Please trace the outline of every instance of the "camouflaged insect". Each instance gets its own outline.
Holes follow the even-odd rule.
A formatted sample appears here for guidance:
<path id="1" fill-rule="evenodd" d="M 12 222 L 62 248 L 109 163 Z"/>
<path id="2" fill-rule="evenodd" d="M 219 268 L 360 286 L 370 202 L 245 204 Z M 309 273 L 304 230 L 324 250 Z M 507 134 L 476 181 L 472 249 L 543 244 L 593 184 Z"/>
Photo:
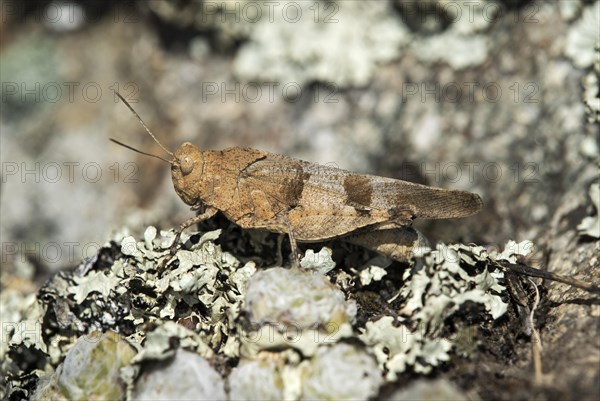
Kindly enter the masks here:
<path id="1" fill-rule="evenodd" d="M 341 238 L 384 254 L 396 260 L 406 260 L 414 247 L 426 244 L 425 238 L 410 226 L 415 218 L 437 219 L 465 217 L 480 212 L 483 200 L 476 194 L 463 191 L 436 188 L 390 178 L 356 173 L 333 167 L 316 164 L 256 149 L 235 147 L 219 151 L 203 150 L 188 142 L 184 142 L 174 154 L 162 146 L 127 102 L 118 94 L 120 98 L 138 118 L 146 130 L 172 158 L 163 160 L 171 164 L 172 181 L 176 192 L 183 201 L 201 213 L 181 224 L 179 232 L 192 225 L 211 217 L 220 211 L 230 220 L 243 228 L 261 229 L 288 235 L 291 243 L 293 264 L 298 262 L 297 242 L 317 242 Z M 120 145 L 133 149 L 113 139 Z"/>

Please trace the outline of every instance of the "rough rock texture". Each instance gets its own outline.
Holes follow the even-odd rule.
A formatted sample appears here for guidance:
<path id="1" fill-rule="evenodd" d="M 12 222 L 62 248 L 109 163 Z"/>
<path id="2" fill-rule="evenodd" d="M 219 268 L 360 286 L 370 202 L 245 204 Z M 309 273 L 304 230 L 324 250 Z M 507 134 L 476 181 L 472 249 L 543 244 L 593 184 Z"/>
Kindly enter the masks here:
<path id="1" fill-rule="evenodd" d="M 129 310 L 117 282 L 109 280 L 109 261 L 93 259 L 112 232 L 126 225 L 137 244 L 146 226 L 174 227 L 192 214 L 174 194 L 166 164 L 117 147 L 106 140 L 113 136 L 145 151 L 164 155 L 110 90 L 120 90 L 169 150 L 188 140 L 204 147 L 251 146 L 317 162 L 434 185 L 478 192 L 486 204 L 480 215 L 459 221 L 419 222 L 419 229 L 432 241 L 473 243 L 500 251 L 508 241 L 533 241 L 536 249 L 527 262 L 540 268 L 594 282 L 600 274 L 599 239 L 578 229 L 582 221 L 598 217 L 597 202 L 588 196 L 598 180 L 599 62 L 597 1 L 482 1 L 473 6 L 461 1 L 385 2 L 358 14 L 345 8 L 332 16 L 338 25 L 327 27 L 325 21 L 338 3 L 317 1 L 319 18 L 314 24 L 315 9 L 303 12 L 306 34 L 296 34 L 293 23 L 281 17 L 282 5 L 276 20 L 255 22 L 251 2 L 237 1 L 246 18 L 237 19 L 212 3 L 191 0 L 184 2 L 75 2 L 56 17 L 49 1 L 21 2 L 4 0 L 0 28 L 2 100 L 0 115 L 2 174 L 0 201 L 2 256 L 1 284 L 2 340 L 0 352 L 20 364 L 3 368 L 3 372 L 57 367 L 78 335 L 119 326 Z M 561 284 L 544 283 L 535 319 L 542 341 L 542 381 L 534 381 L 530 340 L 522 331 L 514 304 L 500 323 L 481 323 L 484 308 L 447 318 L 444 327 L 463 330 L 467 339 L 447 366 L 432 373 L 452 383 L 466 394 L 495 399 L 597 399 L 600 392 L 599 298 Z M 334 244 L 334 258 L 345 270 L 332 269 L 335 283 L 357 301 L 356 328 L 398 313 L 402 305 L 387 302 L 398 293 L 402 277 L 397 264 L 363 268 L 353 250 Z M 204 279 L 237 287 L 253 274 L 251 258 L 260 266 L 273 264 L 274 236 L 227 230 L 219 241 L 247 267 L 236 277 L 222 277 L 211 267 Z M 236 319 L 237 311 L 222 312 L 217 305 L 182 322 L 191 327 L 206 325 L 198 316 L 222 316 L 221 324 L 200 334 L 178 330 L 176 338 L 209 360 L 225 377 L 232 367 L 208 352 L 237 354 L 220 329 Z M 182 270 L 174 275 L 181 287 L 169 287 L 171 298 L 155 300 L 141 281 L 132 281 L 137 307 L 153 311 L 149 319 L 167 319 L 182 311 L 159 306 L 176 304 L 182 291 L 200 291 Z M 48 313 L 52 316 L 52 335 L 60 339 L 46 361 L 36 320 Z M 54 290 L 34 296 L 51 273 L 76 266 L 86 257 L 93 258 L 82 264 L 73 283 L 54 275 Z M 297 47 L 280 52 L 278 61 L 266 66 L 282 43 L 267 40 L 270 30 L 293 36 Z M 169 337 L 159 330 L 149 356 L 171 351 Z M 380 395 L 391 395 L 411 382 L 414 372 L 387 386 Z M 241 294 L 218 291 L 203 295 L 208 299 L 241 300 Z M 381 15 L 382 29 L 360 29 Z M 38 298 L 54 302 L 52 311 L 39 310 Z M 11 348 L 14 333 L 21 333 L 24 347 Z M 71 303 L 89 308 L 87 314 L 73 314 Z M 69 304 L 56 300 L 59 289 L 69 295 Z M 281 366 L 302 363 L 286 354 Z M 202 229 L 228 227 L 218 219 Z M 38 374 L 22 380 L 33 389 Z M 231 273 L 236 266 L 230 258 L 224 269 Z M 6 376 L 1 389 L 5 392 L 13 377 Z M 335 82 L 340 63 L 347 67 Z M 102 287 L 92 292 L 91 283 L 102 283 Z M 245 69 L 250 56 L 259 60 Z M 288 394 L 299 395 L 292 384 Z M 338 42 L 335 50 L 323 45 Z"/>

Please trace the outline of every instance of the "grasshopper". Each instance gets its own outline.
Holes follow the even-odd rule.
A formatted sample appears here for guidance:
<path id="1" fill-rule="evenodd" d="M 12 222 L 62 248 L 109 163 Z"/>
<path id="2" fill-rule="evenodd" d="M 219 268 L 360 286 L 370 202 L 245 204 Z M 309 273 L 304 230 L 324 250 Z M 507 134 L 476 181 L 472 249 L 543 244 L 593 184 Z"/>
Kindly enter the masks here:
<path id="1" fill-rule="evenodd" d="M 171 173 L 175 191 L 182 201 L 199 213 L 181 224 L 171 249 L 172 255 L 176 252 L 182 231 L 192 225 L 210 218 L 220 211 L 231 221 L 245 229 L 261 229 L 287 235 L 290 239 L 293 266 L 298 264 L 298 242 L 320 242 L 340 238 L 384 254 L 395 260 L 406 261 L 415 247 L 427 244 L 426 239 L 410 225 L 415 218 L 432 219 L 458 218 L 473 215 L 481 210 L 483 204 L 479 195 L 465 191 L 441 189 L 385 177 L 356 173 L 330 166 L 321 165 L 251 148 L 234 147 L 218 151 L 200 149 L 189 142 L 185 142 L 173 153 L 162 145 L 131 106 L 120 94 L 116 94 L 137 118 L 150 136 L 169 155 L 170 159 L 142 152 L 111 138 L 113 142 L 139 153 L 161 159 L 171 165 Z"/>

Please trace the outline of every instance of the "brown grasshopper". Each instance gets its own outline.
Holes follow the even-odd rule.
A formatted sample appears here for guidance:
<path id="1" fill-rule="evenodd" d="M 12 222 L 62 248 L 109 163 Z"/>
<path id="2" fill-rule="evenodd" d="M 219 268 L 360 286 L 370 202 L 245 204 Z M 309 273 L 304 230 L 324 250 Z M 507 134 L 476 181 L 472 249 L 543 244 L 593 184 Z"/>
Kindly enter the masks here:
<path id="1" fill-rule="evenodd" d="M 480 212 L 483 200 L 476 194 L 463 191 L 441 189 L 390 178 L 356 173 L 333 167 L 321 165 L 255 149 L 235 147 L 219 151 L 203 150 L 188 142 L 184 143 L 173 154 L 161 144 L 125 99 L 117 93 L 119 97 L 138 119 L 147 132 L 171 158 L 170 160 L 137 150 L 113 139 L 111 141 L 140 153 L 158 158 L 171 164 L 172 181 L 176 192 L 183 201 L 200 214 L 181 224 L 171 250 L 172 254 L 176 251 L 182 231 L 192 225 L 214 216 L 218 210 L 230 220 L 245 229 L 261 229 L 288 235 L 291 246 L 293 265 L 298 263 L 298 242 L 318 242 L 340 238 L 384 254 L 395 260 L 407 260 L 413 248 L 427 243 L 424 237 L 410 226 L 415 218 L 436 219 L 465 217 Z"/>

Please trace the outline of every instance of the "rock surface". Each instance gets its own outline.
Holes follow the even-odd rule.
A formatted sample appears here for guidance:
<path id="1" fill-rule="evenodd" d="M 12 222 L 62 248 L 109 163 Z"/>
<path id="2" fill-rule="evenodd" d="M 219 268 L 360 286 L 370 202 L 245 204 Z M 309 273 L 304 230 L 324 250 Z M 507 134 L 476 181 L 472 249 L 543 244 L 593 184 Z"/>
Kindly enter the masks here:
<path id="1" fill-rule="evenodd" d="M 63 9 L 58 2 L 29 3 L 6 0 L 0 24 L 2 103 L 0 124 L 2 169 L 1 211 L 2 267 L 0 299 L 2 312 L 2 395 L 12 392 L 14 400 L 31 394 L 41 376 L 56 370 L 80 335 L 117 329 L 139 348 L 135 366 L 173 357 L 179 347 L 193 351 L 223 377 L 251 360 L 239 360 L 241 343 L 232 331 L 244 323 L 242 309 L 247 281 L 262 268 L 275 264 L 275 236 L 241 232 L 218 219 L 202 227 L 202 232 L 223 229 L 218 239 L 195 236 L 178 258 L 179 267 L 162 277 L 155 269 L 164 247 L 160 229 L 144 234 L 146 226 L 175 227 L 192 214 L 174 193 L 166 164 L 113 146 L 106 138 L 114 137 L 150 153 L 164 154 L 111 92 L 118 89 L 171 151 L 186 140 L 211 150 L 232 146 L 250 146 L 349 169 L 480 193 L 486 206 L 478 216 L 458 221 L 417 222 L 418 228 L 434 243 L 474 243 L 499 252 L 509 240 L 534 242 L 527 263 L 545 270 L 596 282 L 600 271 L 597 199 L 589 199 L 600 178 L 598 137 L 600 62 L 598 40 L 598 1 L 450 1 L 408 2 L 393 0 L 361 5 L 317 1 L 302 10 L 302 36 L 281 4 L 272 23 L 265 8 L 257 22 L 255 2 L 240 1 L 240 22 L 211 2 L 75 2 Z M 467 394 L 496 399 L 596 399 L 600 391 L 599 298 L 559 283 L 541 283 L 541 300 L 534 319 L 542 337 L 542 379 L 535 380 L 530 343 L 516 305 L 510 301 L 504 316 L 492 320 L 490 299 L 442 316 L 441 336 L 454 336 L 452 359 L 435 347 L 432 372 Z M 408 292 L 419 288 L 418 274 L 410 277 L 411 286 L 402 288 L 405 266 L 372 262 L 358 250 L 332 243 L 333 259 L 321 270 L 357 307 L 352 333 L 392 317 L 397 331 L 402 327 Z M 284 396 L 301 397 L 300 365 L 311 358 L 293 350 L 267 350 L 258 342 L 251 355 L 281 373 Z M 416 373 L 413 366 L 409 374 L 398 368 L 399 380 L 385 386 L 380 397 L 403 389 Z M 367 346 L 380 365 L 391 364 L 382 346 Z M 213 262 L 200 266 L 193 253 L 201 250 L 211 255 Z M 281 34 L 294 40 L 290 49 L 268 35 Z M 392 367 L 409 366 L 402 352 Z M 138 332 L 153 341 L 142 345 Z M 100 252 L 107 239 L 116 240 Z"/>

